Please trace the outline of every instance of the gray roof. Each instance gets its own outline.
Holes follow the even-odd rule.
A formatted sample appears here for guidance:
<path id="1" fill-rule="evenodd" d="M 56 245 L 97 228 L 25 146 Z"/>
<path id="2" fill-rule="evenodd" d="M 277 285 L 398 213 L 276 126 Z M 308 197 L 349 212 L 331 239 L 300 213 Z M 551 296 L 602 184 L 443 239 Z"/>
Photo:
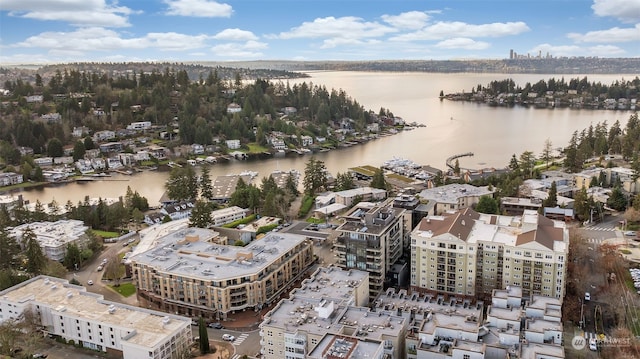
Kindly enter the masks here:
<path id="1" fill-rule="evenodd" d="M 287 233 L 269 233 L 264 237 L 251 243 L 244 247 L 214 244 L 210 240 L 219 234 L 211 230 L 191 227 L 173 232 L 157 240 L 157 245 L 144 252 L 131 257 L 131 262 L 147 265 L 155 268 L 159 271 L 204 280 L 222 280 L 250 275 L 265 269 L 283 255 L 299 244 L 305 241 L 305 237 Z"/>

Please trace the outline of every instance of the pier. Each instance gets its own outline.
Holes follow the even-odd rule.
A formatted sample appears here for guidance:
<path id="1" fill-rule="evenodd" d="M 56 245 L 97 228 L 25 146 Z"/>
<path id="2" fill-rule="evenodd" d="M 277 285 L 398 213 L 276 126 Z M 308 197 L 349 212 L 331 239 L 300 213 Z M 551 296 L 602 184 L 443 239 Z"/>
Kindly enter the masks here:
<path id="1" fill-rule="evenodd" d="M 446 164 L 450 169 L 454 170 L 455 166 L 456 165 L 452 162 L 455 160 L 462 157 L 474 156 L 474 153 L 472 152 L 468 152 L 466 153 L 458 154 L 451 156 L 446 159 Z"/>

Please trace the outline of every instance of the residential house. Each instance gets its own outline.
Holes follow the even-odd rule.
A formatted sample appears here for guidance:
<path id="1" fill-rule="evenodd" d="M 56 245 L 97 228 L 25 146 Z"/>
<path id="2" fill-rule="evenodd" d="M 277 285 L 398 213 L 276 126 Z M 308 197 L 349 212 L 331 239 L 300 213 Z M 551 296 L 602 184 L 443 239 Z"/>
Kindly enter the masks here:
<path id="1" fill-rule="evenodd" d="M 235 103 L 232 103 L 227 106 L 227 113 L 232 114 L 241 112 L 242 110 L 241 106 Z"/>
<path id="2" fill-rule="evenodd" d="M 0 173 L 0 187 L 14 185 L 19 184 L 23 182 L 23 175 L 21 174 L 16 173 L 12 172 L 8 172 L 4 173 Z"/>
<path id="3" fill-rule="evenodd" d="M 233 139 L 231 140 L 227 140 L 225 141 L 227 148 L 231 150 L 235 150 L 240 148 L 240 140 L 238 139 Z"/>

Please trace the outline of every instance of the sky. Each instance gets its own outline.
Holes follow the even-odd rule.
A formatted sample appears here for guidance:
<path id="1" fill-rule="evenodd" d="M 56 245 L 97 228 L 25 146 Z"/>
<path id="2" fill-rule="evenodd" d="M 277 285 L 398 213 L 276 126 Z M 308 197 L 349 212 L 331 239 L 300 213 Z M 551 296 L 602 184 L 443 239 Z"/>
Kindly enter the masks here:
<path id="1" fill-rule="evenodd" d="M 510 49 L 520 54 L 560 57 L 585 56 L 610 57 L 640 57 L 640 0 L 318 0 L 0 0 L 0 64 L 32 64 L 82 62 L 169 61 L 173 62 L 274 60 L 315 61 L 499 59 L 509 58 Z"/>

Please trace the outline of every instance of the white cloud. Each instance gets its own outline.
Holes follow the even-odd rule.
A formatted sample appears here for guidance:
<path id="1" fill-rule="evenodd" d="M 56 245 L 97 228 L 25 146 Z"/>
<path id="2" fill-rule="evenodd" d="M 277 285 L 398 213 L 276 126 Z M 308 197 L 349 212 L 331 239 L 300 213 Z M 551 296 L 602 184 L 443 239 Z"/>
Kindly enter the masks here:
<path id="1" fill-rule="evenodd" d="M 245 43 L 229 43 L 217 45 L 211 48 L 211 51 L 216 55 L 221 57 L 225 57 L 231 59 L 237 59 L 256 58 L 263 57 L 264 55 L 261 50 L 264 50 L 268 48 L 267 44 L 255 41 L 248 41 Z"/>
<path id="2" fill-rule="evenodd" d="M 256 40 L 259 38 L 251 32 L 235 28 L 233 29 L 226 29 L 220 32 L 213 36 L 214 39 L 228 41 L 245 41 Z"/>
<path id="3" fill-rule="evenodd" d="M 424 27 L 427 23 L 430 17 L 426 12 L 414 11 L 406 12 L 399 15 L 384 15 L 381 17 L 383 21 L 397 28 L 416 30 Z"/>
<path id="4" fill-rule="evenodd" d="M 390 27 L 374 22 L 367 22 L 360 18 L 356 17 L 342 17 L 340 18 L 330 17 L 318 18 L 311 22 L 305 22 L 301 25 L 292 29 L 288 32 L 282 32 L 277 37 L 281 39 L 306 38 L 341 38 L 350 39 L 373 38 L 397 31 Z"/>
<path id="5" fill-rule="evenodd" d="M 45 32 L 28 38 L 22 42 L 11 45 L 11 47 L 24 48 L 39 48 L 47 50 L 51 53 L 105 51 L 139 49 L 146 49 L 151 48 L 163 51 L 180 51 L 206 47 L 206 40 L 211 37 L 204 35 L 189 35 L 172 32 L 162 33 L 150 33 L 143 37 L 125 38 L 115 31 L 98 27 L 83 28 L 70 32 Z"/>
<path id="6" fill-rule="evenodd" d="M 614 17 L 625 22 L 640 22 L 640 1 L 636 0 L 594 0 L 594 3 L 591 7 L 596 15 Z"/>
<path id="7" fill-rule="evenodd" d="M 230 17 L 234 11 L 230 5 L 224 3 L 220 3 L 216 1 L 204 0 L 166 0 L 164 1 L 169 7 L 166 14 L 171 15 L 198 17 Z"/>
<path id="8" fill-rule="evenodd" d="M 468 38 L 453 38 L 451 39 L 443 40 L 435 45 L 435 47 L 443 49 L 454 49 L 477 50 L 483 50 L 489 48 L 490 44 L 486 42 L 478 41 Z"/>
<path id="9" fill-rule="evenodd" d="M 537 54 L 540 51 L 544 56 L 547 52 L 556 56 L 563 56 L 567 57 L 578 56 L 592 56 L 607 57 L 623 55 L 625 51 L 617 46 L 609 45 L 601 45 L 589 47 L 583 47 L 576 45 L 566 45 L 556 46 L 545 43 L 537 46 L 530 50 L 529 53 Z"/>
<path id="10" fill-rule="evenodd" d="M 109 4 L 104 0 L 3 0 L 0 3 L 0 9 L 8 12 L 10 16 L 20 17 L 38 20 L 60 21 L 67 22 L 73 25 L 84 26 L 124 27 L 130 25 L 127 16 L 135 12 L 129 8 L 122 6 L 117 6 L 115 1 Z"/>
<path id="11" fill-rule="evenodd" d="M 640 24 L 636 24 L 635 27 L 629 28 L 621 28 L 615 27 L 607 30 L 591 31 L 584 34 L 574 33 L 569 33 L 567 37 L 577 42 L 606 43 L 621 42 L 640 41 Z"/>
<path id="12" fill-rule="evenodd" d="M 526 23 L 522 22 L 493 23 L 477 25 L 460 22 L 437 22 L 418 31 L 397 36 L 391 40 L 404 41 L 439 40 L 461 37 L 472 38 L 497 37 L 516 35 L 530 30 Z"/>

